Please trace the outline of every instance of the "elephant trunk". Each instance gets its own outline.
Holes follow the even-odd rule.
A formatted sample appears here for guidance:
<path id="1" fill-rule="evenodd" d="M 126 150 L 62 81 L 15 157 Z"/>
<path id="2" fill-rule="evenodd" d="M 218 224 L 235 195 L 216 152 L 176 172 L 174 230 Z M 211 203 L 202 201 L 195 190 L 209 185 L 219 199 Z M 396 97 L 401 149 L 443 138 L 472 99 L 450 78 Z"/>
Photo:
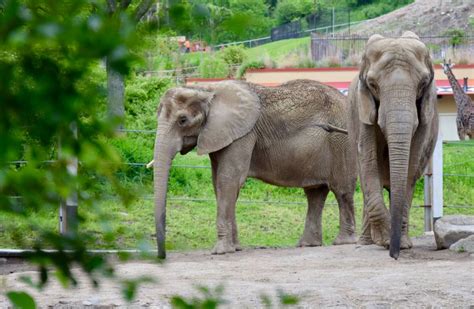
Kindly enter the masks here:
<path id="1" fill-rule="evenodd" d="M 407 190 L 407 183 L 411 143 L 413 135 L 418 125 L 418 120 L 415 102 L 416 100 L 416 92 L 404 90 L 397 90 L 391 93 L 387 94 L 387 100 L 382 100 L 384 105 L 383 120 L 383 129 L 387 142 L 389 151 L 390 181 L 390 204 L 391 224 L 390 255 L 392 258 L 397 259 L 400 253 L 402 228 L 404 212 L 408 211 Z"/>
<path id="2" fill-rule="evenodd" d="M 154 156 L 154 192 L 155 214 L 155 222 L 158 254 L 158 258 L 162 259 L 166 258 L 166 250 L 165 246 L 166 234 L 166 204 L 168 181 L 169 173 L 172 161 L 177 152 L 177 148 L 166 135 L 167 130 L 165 126 L 158 126 L 155 143 Z"/>

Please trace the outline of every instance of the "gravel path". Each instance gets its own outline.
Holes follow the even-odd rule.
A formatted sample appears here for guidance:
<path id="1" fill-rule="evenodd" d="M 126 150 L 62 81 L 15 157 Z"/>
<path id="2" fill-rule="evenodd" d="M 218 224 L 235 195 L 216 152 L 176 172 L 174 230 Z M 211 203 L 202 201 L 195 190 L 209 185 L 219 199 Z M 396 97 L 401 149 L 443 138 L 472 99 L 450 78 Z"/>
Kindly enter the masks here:
<path id="1" fill-rule="evenodd" d="M 117 271 L 122 277 L 145 275 L 157 277 L 159 282 L 142 286 L 136 301 L 128 307 L 166 307 L 171 296 L 177 294 L 188 296 L 199 295 L 194 286 L 201 285 L 212 287 L 224 284 L 224 298 L 228 300 L 227 307 L 238 308 L 262 307 L 261 295 L 267 295 L 275 302 L 278 289 L 299 296 L 301 307 L 367 307 L 372 308 L 411 307 L 474 307 L 474 256 L 464 253 L 455 253 L 448 250 L 436 251 L 432 236 L 414 239 L 414 249 L 402 252 L 400 259 L 396 261 L 390 258 L 387 250 L 374 246 L 361 246 L 351 245 L 308 248 L 266 249 L 248 249 L 238 253 L 212 257 L 207 251 L 171 253 L 166 263 L 162 265 L 136 261 L 117 265 Z M 55 281 L 40 293 L 30 290 L 42 307 L 64 308 L 87 307 L 111 308 L 126 305 L 121 299 L 118 285 L 110 281 L 103 281 L 100 290 L 94 290 L 84 276 L 80 275 L 80 286 L 72 290 L 64 290 Z M 2 265 L 1 289 L 25 289 L 25 285 L 18 280 L 19 276 L 35 274 L 21 264 Z M 7 307 L 8 301 L 0 295 L 0 308 Z"/>

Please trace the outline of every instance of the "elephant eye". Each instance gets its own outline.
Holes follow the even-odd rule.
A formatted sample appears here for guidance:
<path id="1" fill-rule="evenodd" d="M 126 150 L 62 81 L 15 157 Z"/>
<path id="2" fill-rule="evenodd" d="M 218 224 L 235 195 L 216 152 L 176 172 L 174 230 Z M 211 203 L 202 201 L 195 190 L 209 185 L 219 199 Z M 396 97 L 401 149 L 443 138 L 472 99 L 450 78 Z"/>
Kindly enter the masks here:
<path id="1" fill-rule="evenodd" d="M 180 115 L 182 116 L 179 116 L 177 121 L 179 126 L 185 126 L 187 124 L 188 120 L 188 118 L 184 115 Z"/>
<path id="2" fill-rule="evenodd" d="M 376 92 L 378 91 L 378 87 L 376 83 L 372 80 L 369 80 L 368 83 L 368 87 L 372 90 Z"/>

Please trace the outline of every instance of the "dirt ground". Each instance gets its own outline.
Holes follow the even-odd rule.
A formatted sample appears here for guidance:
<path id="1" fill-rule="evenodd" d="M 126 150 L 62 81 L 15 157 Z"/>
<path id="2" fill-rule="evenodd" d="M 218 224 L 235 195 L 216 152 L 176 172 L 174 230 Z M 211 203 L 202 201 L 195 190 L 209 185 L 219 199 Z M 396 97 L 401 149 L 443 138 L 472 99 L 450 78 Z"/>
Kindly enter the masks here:
<path id="1" fill-rule="evenodd" d="M 403 251 L 398 261 L 391 259 L 385 249 L 374 246 L 362 246 L 352 245 L 306 248 L 270 249 L 247 249 L 241 252 L 220 256 L 213 256 L 206 251 L 170 253 L 167 262 L 163 265 L 135 261 L 117 265 L 117 272 L 124 277 L 146 275 L 158 278 L 158 283 L 148 284 L 141 287 L 136 301 L 127 306 L 136 307 L 167 308 L 171 296 L 177 294 L 188 297 L 198 295 L 195 285 L 214 287 L 224 284 L 224 297 L 228 302 L 226 307 L 239 308 L 262 307 L 261 295 L 267 295 L 275 302 L 278 289 L 297 296 L 300 300 L 299 307 L 362 307 L 373 308 L 414 307 L 474 307 L 474 256 L 466 253 L 455 253 L 448 250 L 436 251 L 433 238 L 425 237 L 414 239 L 414 249 Z M 9 262 L 0 266 L 2 277 L 0 284 L 2 290 L 26 289 L 34 296 L 41 307 L 65 308 L 88 307 L 108 308 L 127 305 L 121 298 L 119 286 L 111 281 L 103 281 L 100 290 L 94 290 L 81 274 L 79 287 L 72 290 L 64 290 L 54 281 L 41 293 L 28 289 L 19 280 L 19 276 L 36 274 L 25 265 Z M 0 296 L 0 308 L 8 307 L 8 303 L 4 296 Z"/>

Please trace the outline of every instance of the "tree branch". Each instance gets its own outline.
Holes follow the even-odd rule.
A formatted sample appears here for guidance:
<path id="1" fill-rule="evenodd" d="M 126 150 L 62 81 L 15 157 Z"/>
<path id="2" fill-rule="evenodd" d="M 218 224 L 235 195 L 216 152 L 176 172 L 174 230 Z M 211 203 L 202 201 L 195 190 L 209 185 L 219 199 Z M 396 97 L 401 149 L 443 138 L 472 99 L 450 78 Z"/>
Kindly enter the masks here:
<path id="1" fill-rule="evenodd" d="M 138 22 L 142 19 L 149 10 L 152 5 L 155 2 L 152 0 L 142 0 L 137 8 L 135 12 L 135 20 Z"/>
<path id="2" fill-rule="evenodd" d="M 117 7 L 116 2 L 115 0 L 109 0 L 105 1 L 107 2 L 107 12 L 111 15 L 115 13 Z"/>
<path id="3" fill-rule="evenodd" d="M 120 7 L 122 11 L 126 10 L 129 6 L 131 4 L 132 0 L 121 0 L 120 3 Z"/>

